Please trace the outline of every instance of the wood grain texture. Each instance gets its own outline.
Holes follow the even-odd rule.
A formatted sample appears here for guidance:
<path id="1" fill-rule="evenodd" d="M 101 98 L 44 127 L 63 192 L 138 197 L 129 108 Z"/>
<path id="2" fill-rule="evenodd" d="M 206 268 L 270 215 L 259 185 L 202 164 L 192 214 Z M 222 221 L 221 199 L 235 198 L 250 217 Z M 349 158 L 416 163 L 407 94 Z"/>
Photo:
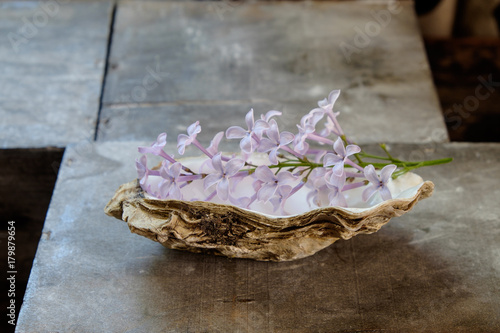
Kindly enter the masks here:
<path id="1" fill-rule="evenodd" d="M 390 142 L 412 143 L 434 141 L 447 141 L 447 133 L 439 107 L 412 3 L 404 1 L 397 3 L 400 10 L 391 15 L 387 3 L 345 2 L 223 2 L 121 2 L 117 10 L 99 131 L 99 140 L 153 140 L 165 128 L 189 126 L 183 120 L 185 113 L 198 114 L 212 118 L 229 111 L 243 119 L 250 106 L 259 114 L 272 109 L 284 111 L 293 124 L 285 130 L 295 131 L 302 115 L 315 107 L 318 100 L 325 98 L 332 89 L 343 89 L 336 105 L 344 131 L 357 143 Z M 373 13 L 389 13 L 383 27 L 378 23 Z M 358 31 L 375 28 L 362 42 Z M 352 53 L 342 51 L 345 45 L 351 45 Z M 218 130 L 225 130 L 223 123 Z"/>
<path id="2" fill-rule="evenodd" d="M 45 224 L 43 237 L 40 243 L 17 328 L 19 332 L 222 332 L 350 332 L 363 331 L 398 332 L 495 332 L 500 330 L 500 261 L 500 226 L 499 187 L 500 144 L 391 145 L 391 152 L 397 159 L 418 156 L 427 159 L 454 157 L 453 163 L 419 170 L 420 175 L 436 184 L 432 198 L 420 202 L 411 212 L 386 225 L 376 233 L 337 242 L 312 256 L 300 260 L 277 263 L 228 258 L 167 249 L 157 243 L 131 233 L 122 222 L 105 215 L 102 210 L 120 184 L 135 177 L 134 160 L 138 156 L 136 148 L 149 142 L 123 143 L 109 142 L 87 146 L 78 145 L 67 148 Z M 367 152 L 376 152 L 377 146 L 363 146 Z M 165 150 L 176 149 L 171 143 Z"/>
<path id="3" fill-rule="evenodd" d="M 2 38 L 0 49 L 0 142 L 0 148 L 32 148 L 53 146 L 63 147 L 71 143 L 94 140 L 106 54 L 111 13 L 111 2 L 100 2 L 48 1 L 51 3 L 22 1 L 20 2 L 0 2 L 0 34 Z"/>

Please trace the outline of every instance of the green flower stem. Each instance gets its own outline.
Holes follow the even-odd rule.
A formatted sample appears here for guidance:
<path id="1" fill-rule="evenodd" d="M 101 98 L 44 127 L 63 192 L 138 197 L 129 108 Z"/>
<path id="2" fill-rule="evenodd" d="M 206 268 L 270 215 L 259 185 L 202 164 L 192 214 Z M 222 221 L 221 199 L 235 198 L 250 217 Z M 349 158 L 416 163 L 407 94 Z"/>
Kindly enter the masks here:
<path id="1" fill-rule="evenodd" d="M 410 171 L 421 167 L 437 165 L 449 163 L 454 159 L 450 158 L 446 158 L 427 161 L 414 161 L 416 162 L 402 161 L 397 159 L 367 154 L 362 152 L 362 153 L 355 154 L 363 157 L 385 161 L 389 161 L 384 163 L 371 162 L 371 163 L 362 161 L 358 164 L 361 168 L 371 164 L 377 169 L 380 169 L 390 164 L 393 164 L 397 166 L 399 170 L 394 173 L 393 178 L 396 178 L 401 175 Z M 294 170 L 297 168 L 302 167 L 307 168 L 309 172 L 306 177 L 308 176 L 313 169 L 324 166 L 322 164 L 311 162 L 308 160 L 296 160 L 288 159 L 284 162 L 279 163 L 276 165 L 270 165 L 269 168 L 278 168 L 278 170 L 285 168 L 290 168 Z M 250 174 L 254 172 L 256 168 L 248 169 Z M 351 166 L 346 164 L 345 168 L 354 168 Z"/>
<path id="2" fill-rule="evenodd" d="M 387 144 L 383 143 L 379 145 L 381 148 L 387 155 L 390 159 L 394 160 L 394 159 L 389 152 L 386 147 L 386 145 Z"/>
<path id="3" fill-rule="evenodd" d="M 391 161 L 391 163 L 372 163 L 364 162 L 360 163 L 360 166 L 364 167 L 370 164 L 371 164 L 376 168 L 382 168 L 387 165 L 390 164 L 395 164 L 397 167 L 402 168 L 412 167 L 413 169 L 426 166 L 430 166 L 448 163 L 452 161 L 454 159 L 450 158 L 445 158 L 443 159 L 438 159 L 436 160 L 424 161 L 408 162 L 396 160 Z"/>
<path id="4" fill-rule="evenodd" d="M 393 162 L 403 162 L 401 161 L 393 158 L 387 157 L 385 157 L 374 155 L 369 154 L 362 152 L 359 153 L 355 155 L 360 155 L 356 157 L 374 158 L 373 159 L 381 160 L 385 160 Z M 362 162 L 363 161 L 358 158 L 358 162 Z"/>

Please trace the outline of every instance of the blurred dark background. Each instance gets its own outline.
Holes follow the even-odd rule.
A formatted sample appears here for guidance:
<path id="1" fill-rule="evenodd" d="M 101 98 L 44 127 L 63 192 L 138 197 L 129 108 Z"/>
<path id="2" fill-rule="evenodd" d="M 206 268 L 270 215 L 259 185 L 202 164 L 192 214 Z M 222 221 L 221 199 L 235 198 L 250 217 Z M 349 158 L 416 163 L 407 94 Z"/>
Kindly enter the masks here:
<path id="1" fill-rule="evenodd" d="M 500 87 L 500 1 L 492 0 L 416 0 L 415 5 L 418 16 L 434 81 L 451 141 L 488 142 L 500 142 L 500 95 L 498 91 Z"/>

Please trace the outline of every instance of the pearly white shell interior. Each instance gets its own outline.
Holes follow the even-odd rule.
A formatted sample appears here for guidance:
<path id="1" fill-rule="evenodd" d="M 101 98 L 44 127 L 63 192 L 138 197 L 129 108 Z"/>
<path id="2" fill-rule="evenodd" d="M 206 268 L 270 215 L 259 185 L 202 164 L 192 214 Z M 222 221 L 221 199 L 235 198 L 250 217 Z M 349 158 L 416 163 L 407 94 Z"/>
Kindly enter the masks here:
<path id="1" fill-rule="evenodd" d="M 423 179 L 415 173 L 407 173 L 389 182 L 388 186 L 391 192 L 393 199 L 408 199 L 414 197 L 423 183 Z M 383 202 L 378 192 L 367 202 L 364 202 L 361 197 L 362 192 L 367 187 L 362 187 L 344 192 L 348 204 L 348 208 L 341 208 L 347 211 L 358 213 L 372 208 Z M 298 215 L 314 209 L 325 207 L 307 203 L 307 195 L 311 189 L 304 186 L 296 193 L 286 201 L 285 207 L 285 211 L 289 213 L 289 216 Z M 202 201 L 211 193 L 203 189 L 203 181 L 196 181 L 182 188 L 183 199 L 187 201 L 197 200 Z M 238 197 L 246 196 L 249 197 L 254 194 L 252 184 L 254 180 L 252 177 L 247 177 L 233 187 L 233 196 Z M 272 204 L 256 201 L 248 210 L 262 214 L 271 217 L 284 217 L 274 212 Z M 182 163 L 194 171 L 199 172 L 201 166 L 208 159 L 205 157 L 191 158 L 183 159 Z M 252 162 L 256 164 L 268 163 L 267 155 L 258 155 L 252 158 Z M 150 177 L 148 183 L 155 189 L 161 179 L 160 177 Z M 212 203 L 229 204 L 215 196 L 211 201 Z M 154 197 L 146 193 L 147 198 L 155 199 Z"/>

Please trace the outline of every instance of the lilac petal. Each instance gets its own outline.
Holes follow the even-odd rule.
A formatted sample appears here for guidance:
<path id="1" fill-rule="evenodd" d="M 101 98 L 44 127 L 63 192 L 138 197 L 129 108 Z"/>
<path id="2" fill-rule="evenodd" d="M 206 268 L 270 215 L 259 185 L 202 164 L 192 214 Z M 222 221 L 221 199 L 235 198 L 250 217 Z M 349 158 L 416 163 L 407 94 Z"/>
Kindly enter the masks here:
<path id="1" fill-rule="evenodd" d="M 138 152 L 142 154 L 150 153 L 154 154 L 155 153 L 155 149 L 154 149 L 150 147 L 139 146 L 138 148 Z"/>
<path id="2" fill-rule="evenodd" d="M 274 197 L 269 200 L 273 207 L 273 211 L 275 212 L 279 209 L 281 205 L 282 199 L 275 197 Z"/>
<path id="3" fill-rule="evenodd" d="M 392 199 L 392 196 L 390 191 L 388 187 L 386 186 L 382 186 L 380 189 L 380 193 L 383 200 L 388 200 Z"/>
<path id="4" fill-rule="evenodd" d="M 326 137 L 330 135 L 333 131 L 334 134 L 338 133 L 336 131 L 335 125 L 330 117 L 328 117 L 325 124 L 325 128 L 320 132 L 320 136 Z"/>
<path id="5" fill-rule="evenodd" d="M 312 206 L 312 204 L 319 206 L 318 201 L 318 191 L 316 190 L 312 190 L 307 194 L 306 201 L 308 202 L 309 206 Z"/>
<path id="6" fill-rule="evenodd" d="M 273 142 L 269 139 L 265 138 L 263 138 L 260 143 L 258 149 L 259 152 L 266 152 L 271 150 L 277 147 L 277 144 Z"/>
<path id="7" fill-rule="evenodd" d="M 160 182 L 159 187 L 160 195 L 164 198 L 168 197 L 169 195 L 170 188 L 172 185 L 172 181 L 169 179 L 165 179 Z"/>
<path id="8" fill-rule="evenodd" d="M 345 184 L 346 180 L 346 178 L 345 173 L 341 173 L 341 175 L 340 176 L 334 173 L 333 172 L 331 176 L 329 179 L 328 184 L 330 184 L 334 186 L 340 190 L 341 191 Z"/>
<path id="9" fill-rule="evenodd" d="M 338 137 L 333 146 L 335 151 L 339 156 L 343 158 L 346 157 L 346 152 L 342 139 L 339 137 Z"/>
<path id="10" fill-rule="evenodd" d="M 326 169 L 321 167 L 314 169 L 309 176 L 309 180 L 315 188 L 318 188 L 325 183 L 325 179 Z"/>
<path id="11" fill-rule="evenodd" d="M 322 100 L 318 101 L 318 106 L 321 107 L 326 107 L 329 103 L 328 104 L 328 100 L 329 99 L 325 98 Z"/>
<path id="12" fill-rule="evenodd" d="M 270 168 L 265 165 L 260 165 L 262 166 L 257 167 L 255 171 L 255 175 L 257 179 L 263 182 L 268 183 L 276 181 L 276 178 L 274 174 L 270 169 Z"/>
<path id="13" fill-rule="evenodd" d="M 270 162 L 274 165 L 276 165 L 278 164 L 278 160 L 277 156 L 278 152 L 278 147 L 275 147 L 275 148 L 271 150 L 269 154 L 269 158 Z"/>
<path id="14" fill-rule="evenodd" d="M 373 165 L 369 164 L 371 165 L 367 165 L 364 169 L 364 175 L 366 179 L 367 179 L 372 183 L 378 186 L 378 185 L 380 182 L 380 181 Z"/>
<path id="15" fill-rule="evenodd" d="M 157 198 L 160 198 L 161 200 L 161 194 L 158 192 L 152 190 L 151 185 L 150 183 L 145 190 L 148 193 Z"/>
<path id="16" fill-rule="evenodd" d="M 240 149 L 245 153 L 249 154 L 253 152 L 253 142 L 252 138 L 248 135 L 247 134 L 240 142 Z"/>
<path id="17" fill-rule="evenodd" d="M 222 158 L 220 153 L 217 154 L 212 157 L 212 166 L 221 176 L 224 172 L 224 169 L 222 163 Z"/>
<path id="18" fill-rule="evenodd" d="M 263 120 L 260 119 L 256 121 L 253 128 L 253 132 L 257 134 L 260 134 L 265 130 L 269 129 L 269 124 Z"/>
<path id="19" fill-rule="evenodd" d="M 292 173 L 288 171 L 282 171 L 278 173 L 277 176 L 278 183 L 283 184 L 284 184 L 295 181 L 296 179 L 296 177 L 292 175 Z"/>
<path id="20" fill-rule="evenodd" d="M 308 122 L 311 126 L 315 127 L 320 120 L 323 119 L 325 112 L 325 110 L 321 108 L 315 108 L 309 112 L 310 117 Z"/>
<path id="21" fill-rule="evenodd" d="M 277 121 L 271 120 L 270 126 L 266 133 L 270 140 L 276 144 L 278 144 L 280 140 L 280 136 L 278 126 L 276 122 Z"/>
<path id="22" fill-rule="evenodd" d="M 155 155 L 159 155 L 166 143 L 167 134 L 166 133 L 162 133 L 160 134 L 159 134 L 156 141 L 149 147 L 138 147 L 138 151 L 141 153 L 150 153 Z"/>
<path id="23" fill-rule="evenodd" d="M 141 177 L 139 182 L 141 186 L 141 187 L 147 183 L 148 178 L 149 174 L 149 170 L 146 170 L 146 171 L 142 177 Z"/>
<path id="24" fill-rule="evenodd" d="M 256 180 L 252 183 L 252 187 L 256 193 L 259 191 L 263 184 L 263 182 L 257 179 L 258 180 Z"/>
<path id="25" fill-rule="evenodd" d="M 244 138 L 247 134 L 248 132 L 241 127 L 239 126 L 232 126 L 227 129 L 225 134 L 227 139 L 239 139 Z"/>
<path id="26" fill-rule="evenodd" d="M 283 146 L 287 145 L 293 141 L 295 137 L 292 133 L 285 131 L 280 134 L 280 137 L 279 142 L 281 146 Z"/>
<path id="27" fill-rule="evenodd" d="M 178 178 L 180 174 L 182 166 L 181 163 L 177 162 L 173 164 L 172 165 L 169 169 L 170 173 L 170 174 L 174 179 Z"/>
<path id="28" fill-rule="evenodd" d="M 196 122 L 192 124 L 188 127 L 187 132 L 190 137 L 195 136 L 196 138 L 196 134 L 197 134 L 201 132 L 201 126 L 199 125 L 199 121 L 196 121 Z"/>
<path id="29" fill-rule="evenodd" d="M 380 175 L 380 179 L 384 184 L 388 182 L 392 175 L 395 170 L 396 170 L 397 166 L 393 164 L 389 164 L 391 165 L 386 165 L 381 171 Z"/>
<path id="30" fill-rule="evenodd" d="M 153 145 L 155 145 L 162 148 L 166 145 L 167 141 L 166 142 L 167 137 L 167 133 L 162 133 L 160 134 L 159 134 L 156 141 Z"/>
<path id="31" fill-rule="evenodd" d="M 331 105 L 333 106 L 338 98 L 341 92 L 341 90 L 334 90 L 329 93 L 328 100 L 329 104 L 333 104 Z"/>
<path id="32" fill-rule="evenodd" d="M 233 159 L 229 161 L 228 161 L 226 165 L 225 172 L 228 177 L 230 177 L 232 176 L 242 169 L 246 162 L 241 159 Z"/>
<path id="33" fill-rule="evenodd" d="M 220 199 L 224 200 L 224 201 L 228 199 L 229 193 L 229 183 L 228 179 L 224 177 L 224 179 L 223 177 L 219 183 L 218 181 L 217 188 L 217 195 L 218 195 Z"/>
<path id="34" fill-rule="evenodd" d="M 206 176 L 204 180 L 204 188 L 207 189 L 209 188 L 220 181 L 222 179 L 221 175 L 217 174 L 210 174 Z"/>
<path id="35" fill-rule="evenodd" d="M 270 110 L 264 115 L 266 116 L 261 115 L 261 119 L 265 121 L 265 122 L 269 122 L 270 119 L 275 116 L 281 116 L 282 114 L 282 112 L 275 110 Z"/>
<path id="36" fill-rule="evenodd" d="M 249 131 L 250 129 L 250 132 L 253 128 L 254 124 L 254 112 L 253 108 L 246 114 L 245 119 L 245 121 L 247 125 Z"/>
<path id="37" fill-rule="evenodd" d="M 343 158 L 337 155 L 330 153 L 328 153 L 324 156 L 323 161 L 323 165 L 324 167 L 328 167 L 333 165 L 337 165 L 338 163 L 343 162 Z"/>
<path id="38" fill-rule="evenodd" d="M 304 155 L 309 149 L 309 145 L 307 142 L 300 140 L 294 147 L 294 151 L 300 154 Z"/>
<path id="39" fill-rule="evenodd" d="M 334 196 L 330 196 L 329 194 L 330 205 L 336 207 L 348 207 L 347 202 L 343 194 L 339 192 Z"/>
<path id="40" fill-rule="evenodd" d="M 147 170 L 147 159 L 146 155 L 142 155 L 139 159 L 136 160 L 136 168 L 139 176 L 140 176 L 141 179 L 143 177 Z"/>
<path id="41" fill-rule="evenodd" d="M 184 134 L 179 134 L 178 137 L 178 141 L 177 139 L 178 144 L 179 145 L 177 146 L 182 145 L 186 144 L 187 141 L 190 141 L 190 137 Z"/>
<path id="42" fill-rule="evenodd" d="M 231 196 L 229 196 L 229 199 L 231 203 L 239 207 L 247 208 L 251 202 L 251 200 L 249 197 L 245 197 L 235 198 Z"/>
<path id="43" fill-rule="evenodd" d="M 300 129 L 305 129 L 308 125 L 312 116 L 311 114 L 307 114 L 303 116 L 300 121 L 300 125 L 295 125 Z"/>
<path id="44" fill-rule="evenodd" d="M 273 196 L 274 196 L 279 187 L 274 184 L 267 184 L 263 186 L 262 186 L 257 195 L 258 200 L 266 202 Z"/>
<path id="45" fill-rule="evenodd" d="M 349 156 L 360 152 L 361 150 L 361 148 L 359 146 L 350 144 L 346 148 L 346 156 Z"/>
<path id="46" fill-rule="evenodd" d="M 378 190 L 378 186 L 374 185 L 372 185 L 368 187 L 363 191 L 362 196 L 363 201 L 368 201 Z"/>
<path id="47" fill-rule="evenodd" d="M 336 164 L 333 168 L 333 173 L 337 176 L 341 176 L 344 172 L 344 164 L 343 159 L 342 161 Z"/>
<path id="48" fill-rule="evenodd" d="M 199 169 L 201 173 L 210 173 L 214 171 L 216 171 L 215 170 L 212 165 L 212 161 L 211 159 L 207 159 L 200 165 L 200 169 Z M 208 171 L 204 171 L 207 169 L 208 169 Z"/>
<path id="49" fill-rule="evenodd" d="M 182 200 L 182 194 L 180 188 L 175 184 L 174 183 L 169 192 L 169 196 L 171 199 Z"/>
<path id="50" fill-rule="evenodd" d="M 223 136 L 224 136 L 224 132 L 218 132 L 211 141 L 210 145 L 207 149 L 207 150 L 210 154 L 215 155 L 218 151 L 218 147 Z"/>
<path id="51" fill-rule="evenodd" d="M 188 145 L 192 142 L 190 142 L 190 137 L 184 134 L 180 134 L 178 137 L 178 141 L 177 146 L 179 154 L 183 155 L 185 152 L 186 145 Z"/>
<path id="52" fill-rule="evenodd" d="M 170 180 L 172 178 L 169 171 L 167 166 L 166 165 L 162 165 L 162 167 L 160 169 L 160 176 L 164 179 L 168 179 Z"/>
<path id="53" fill-rule="evenodd" d="M 292 190 L 292 186 L 288 185 L 282 185 L 284 186 L 280 186 L 278 190 L 280 194 L 284 199 L 288 198 Z"/>

